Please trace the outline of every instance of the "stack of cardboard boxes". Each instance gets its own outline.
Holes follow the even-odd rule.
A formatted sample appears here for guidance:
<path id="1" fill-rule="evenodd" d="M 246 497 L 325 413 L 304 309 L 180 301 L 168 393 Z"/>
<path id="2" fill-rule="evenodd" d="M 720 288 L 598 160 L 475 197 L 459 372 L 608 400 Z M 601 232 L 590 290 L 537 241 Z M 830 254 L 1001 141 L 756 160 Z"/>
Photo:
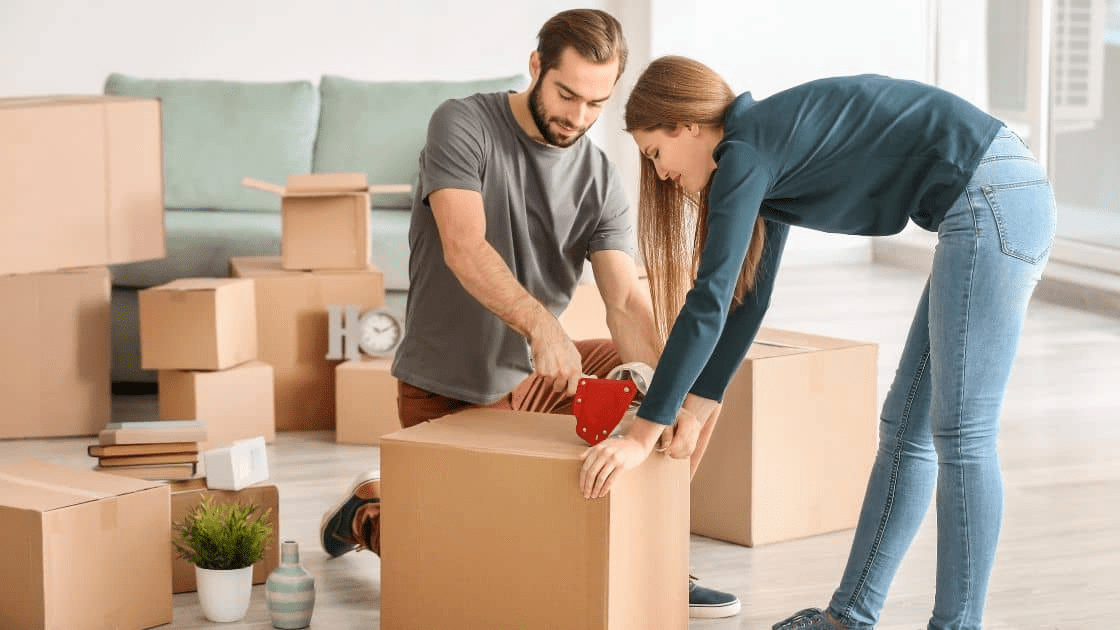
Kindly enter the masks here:
<path id="1" fill-rule="evenodd" d="M 208 432 L 203 449 L 223 446 L 239 439 L 260 436 L 271 442 L 275 434 L 273 399 L 273 367 L 258 358 L 256 293 L 253 280 L 226 278 L 184 278 L 139 292 L 141 362 L 144 369 L 159 370 L 159 415 L 162 420 L 203 420 Z"/>
<path id="2" fill-rule="evenodd" d="M 110 418 L 110 276 L 106 265 L 164 257 L 165 253 L 160 104 L 156 100 L 93 96 L 0 98 L 0 284 L 0 301 L 5 307 L 0 333 L 0 396 L 6 409 L 0 416 L 0 438 L 90 435 L 97 433 Z"/>
<path id="3" fill-rule="evenodd" d="M 383 305 L 385 294 L 382 272 L 370 262 L 369 192 L 407 192 L 409 185 L 368 187 L 364 173 L 325 173 L 289 176 L 286 187 L 246 179 L 245 185 L 274 192 L 282 197 L 282 249 L 280 257 L 235 257 L 230 260 L 230 276 L 252 279 L 255 287 L 258 357 L 273 367 L 275 379 L 275 425 L 277 430 L 335 429 L 336 423 L 336 360 L 328 359 L 328 307 L 354 305 L 363 312 Z"/>

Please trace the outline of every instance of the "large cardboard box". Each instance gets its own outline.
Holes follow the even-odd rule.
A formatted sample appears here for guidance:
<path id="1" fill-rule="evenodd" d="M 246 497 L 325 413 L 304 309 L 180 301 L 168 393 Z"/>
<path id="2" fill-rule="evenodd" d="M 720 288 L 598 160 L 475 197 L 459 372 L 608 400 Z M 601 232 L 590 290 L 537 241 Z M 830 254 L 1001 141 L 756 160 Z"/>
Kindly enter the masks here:
<path id="1" fill-rule="evenodd" d="M 158 100 L 103 96 L 46 96 L 0 99 L 0 233 L 0 273 L 28 273 L 74 267 L 97 266 L 165 257 L 161 112 Z"/>
<path id="2" fill-rule="evenodd" d="M 568 306 L 558 318 L 559 323 L 572 340 L 599 339 L 610 339 L 610 332 L 606 320 L 606 308 L 596 284 L 592 283 L 579 283 L 574 291 Z"/>
<path id="3" fill-rule="evenodd" d="M 255 485 L 238 491 L 216 490 L 207 489 L 204 479 L 170 483 L 171 523 L 179 521 L 206 496 L 212 496 L 217 504 L 246 503 L 253 502 L 260 506 L 262 510 L 272 510 L 266 521 L 272 526 L 274 534 L 267 547 L 264 558 L 253 566 L 253 584 L 263 584 L 274 569 L 278 566 L 280 559 L 279 547 L 280 523 L 278 489 L 275 485 Z M 178 556 L 172 546 L 171 552 L 172 588 L 174 593 L 194 592 L 197 588 L 195 577 L 194 565 Z"/>
<path id="4" fill-rule="evenodd" d="M 597 285 L 594 281 L 586 281 L 577 285 L 568 306 L 557 319 L 572 340 L 600 339 L 610 339 L 611 335 L 606 319 L 606 308 Z M 643 267 L 639 267 L 638 272 L 641 287 L 648 292 L 649 288 L 646 271 Z"/>
<path id="5" fill-rule="evenodd" d="M 138 630 L 172 622 L 173 608 L 171 586 L 169 490 L 165 484 L 37 462 L 25 462 L 0 466 L 0 600 L 0 628 L 26 630 Z"/>
<path id="6" fill-rule="evenodd" d="M 722 412 L 691 487 L 691 531 L 695 534 L 751 546 L 855 527 L 877 445 L 877 348 L 876 344 L 766 328 L 760 332 L 725 394 Z"/>
<path id="7" fill-rule="evenodd" d="M 13 438 L 93 435 L 105 426 L 111 415 L 110 337 L 110 275 L 105 266 L 56 272 L 0 276 L 0 304 L 4 305 L 0 320 L 0 393 L 4 408 L 0 415 L 0 438 Z"/>
<path id="8" fill-rule="evenodd" d="M 256 359 L 225 370 L 208 371 L 160 370 L 158 374 L 158 397 L 159 417 L 163 420 L 182 420 L 199 419 L 205 421 L 208 437 L 201 446 L 203 450 L 227 445 L 237 440 L 261 436 L 269 443 L 275 439 L 274 371 L 271 365 Z"/>
<path id="9" fill-rule="evenodd" d="M 382 272 L 372 264 L 363 270 L 309 271 L 284 270 L 279 257 L 235 257 L 230 259 L 230 274 L 234 277 L 252 278 L 256 288 L 258 339 L 258 358 L 274 366 L 275 386 L 275 425 L 277 430 L 333 429 L 335 425 L 335 367 L 339 361 L 328 360 L 328 306 L 355 304 L 364 311 L 382 305 L 385 293 Z"/>
<path id="10" fill-rule="evenodd" d="M 144 369 L 167 370 L 222 370 L 257 358 L 256 315 L 256 293 L 251 280 L 226 278 L 185 278 L 139 291 L 141 364 Z"/>
<path id="11" fill-rule="evenodd" d="M 575 434 L 575 417 L 483 409 L 472 409 L 381 437 L 382 500 L 381 623 L 383 630 L 448 628 L 604 630 L 674 630 L 688 627 L 688 462 L 656 454 L 621 478 L 607 497 L 585 500 L 579 489 L 580 456 L 588 447 Z"/>
<path id="12" fill-rule="evenodd" d="M 336 423 L 335 440 L 340 443 L 367 445 L 379 444 L 381 436 L 399 430 L 400 426 L 397 399 L 397 379 L 390 374 L 392 358 L 364 358 L 341 362 L 336 368 Z"/>
<path id="13" fill-rule="evenodd" d="M 285 187 L 249 178 L 243 178 L 243 185 L 275 193 L 281 197 L 282 237 L 281 254 L 282 268 L 292 270 L 349 269 L 365 269 L 370 263 L 371 240 L 370 221 L 370 192 L 410 192 L 410 185 L 368 186 L 366 173 L 315 173 L 289 175 Z"/>

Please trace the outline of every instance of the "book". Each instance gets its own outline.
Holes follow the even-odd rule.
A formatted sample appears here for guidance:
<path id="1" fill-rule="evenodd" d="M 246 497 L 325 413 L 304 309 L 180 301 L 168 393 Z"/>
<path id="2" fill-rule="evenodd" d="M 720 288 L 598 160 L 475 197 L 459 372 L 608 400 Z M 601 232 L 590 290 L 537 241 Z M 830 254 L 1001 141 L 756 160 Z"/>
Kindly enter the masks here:
<path id="1" fill-rule="evenodd" d="M 118 444 L 110 445 L 95 444 L 87 446 L 87 453 L 93 457 L 111 457 L 176 453 L 190 453 L 197 454 L 199 450 L 199 442 L 168 442 L 163 443 Z"/>
<path id="2" fill-rule="evenodd" d="M 194 463 L 180 463 L 176 464 L 139 465 L 127 466 L 95 466 L 94 470 L 100 472 L 149 480 L 172 480 L 191 479 L 196 473 L 198 466 Z"/>
<path id="3" fill-rule="evenodd" d="M 200 420 L 166 420 L 164 421 L 138 421 L 109 423 L 98 433 L 99 445 L 140 444 L 179 442 L 205 442 L 207 435 L 205 423 Z"/>
<path id="4" fill-rule="evenodd" d="M 188 463 L 194 463 L 198 461 L 198 453 L 167 453 L 165 454 L 131 455 L 110 457 L 100 457 L 98 464 L 102 467 L 111 467 L 135 465 L 167 464 Z"/>

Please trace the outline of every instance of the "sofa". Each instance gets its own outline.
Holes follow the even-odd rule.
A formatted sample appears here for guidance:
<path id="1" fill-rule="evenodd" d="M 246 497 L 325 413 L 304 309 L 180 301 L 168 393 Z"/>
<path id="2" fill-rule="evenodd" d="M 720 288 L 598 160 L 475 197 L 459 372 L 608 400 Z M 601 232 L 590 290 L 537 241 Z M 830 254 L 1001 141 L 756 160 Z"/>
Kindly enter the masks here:
<path id="1" fill-rule="evenodd" d="M 163 126 L 166 258 L 112 266 L 112 376 L 114 384 L 155 383 L 158 374 L 140 368 L 138 290 L 185 277 L 223 277 L 228 275 L 228 259 L 233 256 L 279 256 L 281 232 L 279 196 L 241 186 L 245 176 L 282 184 L 290 173 L 366 172 L 370 184 L 417 183 L 418 160 L 431 114 L 442 101 L 475 93 L 523 89 L 528 80 L 523 75 L 466 81 L 368 82 L 325 74 L 319 81 L 251 82 L 188 79 L 157 79 L 111 74 L 104 85 L 105 94 L 160 99 Z M 372 260 L 384 273 L 387 305 L 403 313 L 408 286 L 408 234 L 411 194 L 371 195 Z"/>

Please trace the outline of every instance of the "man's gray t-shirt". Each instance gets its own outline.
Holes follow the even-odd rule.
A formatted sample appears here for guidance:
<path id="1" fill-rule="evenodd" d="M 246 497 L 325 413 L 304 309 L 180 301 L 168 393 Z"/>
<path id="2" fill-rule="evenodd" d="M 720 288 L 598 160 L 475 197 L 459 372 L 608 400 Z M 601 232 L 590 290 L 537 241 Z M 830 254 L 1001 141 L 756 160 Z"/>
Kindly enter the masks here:
<path id="1" fill-rule="evenodd" d="M 473 190 L 481 193 L 486 220 L 486 240 L 501 256 L 522 286 L 556 316 L 565 309 L 581 276 L 584 261 L 595 250 L 620 250 L 632 255 L 637 250 L 628 205 L 617 170 L 586 136 L 565 149 L 534 141 L 515 120 L 507 93 L 490 93 L 446 101 L 432 114 L 426 144 L 420 155 L 420 181 L 413 203 L 410 231 L 410 286 L 406 312 L 405 336 L 395 355 L 392 374 L 406 383 L 440 395 L 479 404 L 489 404 L 508 394 L 532 372 L 530 350 L 526 339 L 505 324 L 468 293 L 445 264 L 439 232 L 427 199 L 432 192 L 446 188 Z"/>

